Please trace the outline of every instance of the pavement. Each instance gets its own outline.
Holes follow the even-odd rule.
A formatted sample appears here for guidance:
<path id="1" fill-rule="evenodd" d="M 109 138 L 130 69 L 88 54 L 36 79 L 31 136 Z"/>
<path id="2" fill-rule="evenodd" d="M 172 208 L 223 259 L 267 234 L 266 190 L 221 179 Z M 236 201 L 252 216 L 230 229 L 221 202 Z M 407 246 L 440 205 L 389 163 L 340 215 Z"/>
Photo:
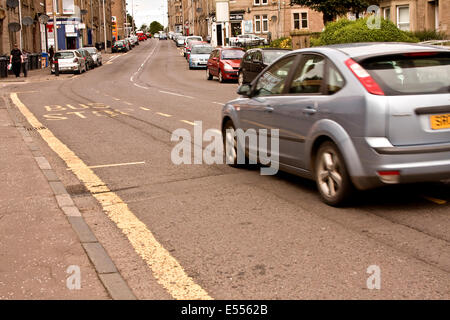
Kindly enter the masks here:
<path id="1" fill-rule="evenodd" d="M 0 134 L 2 141 L 0 148 L 0 174 L 3 183 L 0 189 L 0 232 L 2 241 L 0 243 L 0 299 L 134 299 L 133 295 L 120 276 L 111 260 L 83 220 L 78 209 L 48 162 L 26 129 L 14 117 L 13 112 L 10 113 L 4 100 L 0 98 Z"/>
<path id="2" fill-rule="evenodd" d="M 172 41 L 159 41 L 152 38 L 126 54 L 118 54 L 101 67 L 70 79 L 4 86 L 4 91 L 21 125 L 33 128 L 29 133 L 69 194 L 84 220 L 109 256 L 123 279 L 137 299 L 450 299 L 450 233 L 450 183 L 441 183 L 391 187 L 359 193 L 350 207 L 334 208 L 321 203 L 314 182 L 283 173 L 272 176 L 262 176 L 257 168 L 238 169 L 218 164 L 175 165 L 170 158 L 177 141 L 174 131 L 181 128 L 193 135 L 202 125 L 202 129 L 220 130 L 221 110 L 226 102 L 236 97 L 237 84 L 206 80 L 205 70 L 191 70 Z M 375 270 L 379 271 L 381 284 L 378 289 L 367 285 Z M 193 147 L 202 143 L 194 140 Z"/>

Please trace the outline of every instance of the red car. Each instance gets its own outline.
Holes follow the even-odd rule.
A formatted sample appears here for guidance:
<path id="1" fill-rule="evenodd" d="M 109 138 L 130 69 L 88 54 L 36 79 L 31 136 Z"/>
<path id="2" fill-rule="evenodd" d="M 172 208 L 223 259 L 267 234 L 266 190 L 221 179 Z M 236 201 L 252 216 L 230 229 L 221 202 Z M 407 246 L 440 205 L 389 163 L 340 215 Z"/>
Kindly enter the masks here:
<path id="1" fill-rule="evenodd" d="M 207 63 L 207 69 L 206 71 L 208 80 L 212 80 L 214 76 L 218 77 L 219 81 L 221 83 L 225 80 L 238 80 L 238 74 L 242 57 L 244 56 L 245 52 L 242 48 L 232 47 L 219 47 L 221 48 L 216 48 L 212 51 Z"/>
<path id="2" fill-rule="evenodd" d="M 141 41 L 147 40 L 147 36 L 144 34 L 138 34 L 138 40 Z"/>

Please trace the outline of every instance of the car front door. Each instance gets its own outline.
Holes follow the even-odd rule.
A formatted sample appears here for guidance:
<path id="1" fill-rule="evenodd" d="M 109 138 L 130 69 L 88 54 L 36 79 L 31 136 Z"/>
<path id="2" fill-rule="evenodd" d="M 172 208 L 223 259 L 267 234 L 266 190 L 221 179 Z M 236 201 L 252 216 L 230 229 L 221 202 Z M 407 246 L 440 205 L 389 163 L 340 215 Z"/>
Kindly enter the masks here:
<path id="1" fill-rule="evenodd" d="M 252 96 L 244 103 L 240 105 L 240 118 L 241 128 L 244 130 L 255 129 L 257 134 L 260 129 L 266 129 L 269 137 L 271 133 L 271 129 L 279 129 L 269 125 L 274 121 L 271 121 L 272 114 L 278 101 L 285 90 L 286 81 L 296 60 L 297 55 L 291 55 L 280 60 L 263 73 L 256 81 L 253 85 L 252 92 Z M 270 139 L 267 140 L 267 150 L 260 148 L 262 152 L 268 152 L 271 148 Z"/>
<path id="2" fill-rule="evenodd" d="M 264 69 L 263 60 L 262 50 L 257 50 L 254 55 L 252 63 L 252 79 L 256 78 L 259 73 Z"/>

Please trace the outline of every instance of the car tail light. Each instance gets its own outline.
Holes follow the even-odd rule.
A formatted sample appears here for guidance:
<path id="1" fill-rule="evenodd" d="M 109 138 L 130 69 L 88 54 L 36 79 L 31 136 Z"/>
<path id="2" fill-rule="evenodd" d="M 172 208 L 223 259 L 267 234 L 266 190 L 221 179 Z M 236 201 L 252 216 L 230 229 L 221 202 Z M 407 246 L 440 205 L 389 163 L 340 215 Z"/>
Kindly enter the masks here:
<path id="1" fill-rule="evenodd" d="M 438 54 L 437 52 L 413 52 L 411 53 L 407 53 L 403 54 L 403 56 L 412 57 L 428 56 L 432 56 Z"/>
<path id="2" fill-rule="evenodd" d="M 384 95 L 383 91 L 376 82 L 365 69 L 352 59 L 348 59 L 345 63 L 347 66 L 358 79 L 368 92 L 375 95 Z"/>
<path id="3" fill-rule="evenodd" d="M 387 184 L 394 184 L 399 182 L 400 178 L 400 171 L 396 170 L 391 170 L 393 171 L 378 171 L 377 173 L 381 181 Z"/>
<path id="4" fill-rule="evenodd" d="M 79 61 L 78 58 L 74 58 L 73 62 L 76 63 L 80 62 Z"/>

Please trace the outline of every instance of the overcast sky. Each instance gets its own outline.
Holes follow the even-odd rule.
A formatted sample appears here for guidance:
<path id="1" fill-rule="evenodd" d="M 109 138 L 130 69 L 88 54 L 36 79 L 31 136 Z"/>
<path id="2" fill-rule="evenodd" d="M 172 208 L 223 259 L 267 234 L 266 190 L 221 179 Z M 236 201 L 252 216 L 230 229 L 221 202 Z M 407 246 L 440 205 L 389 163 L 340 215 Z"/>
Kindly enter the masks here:
<path id="1" fill-rule="evenodd" d="M 156 20 L 165 26 L 167 25 L 167 0 L 127 0 L 127 10 L 131 15 L 132 11 L 132 4 L 134 1 L 134 17 L 137 29 L 144 23 L 150 25 L 151 22 Z"/>

